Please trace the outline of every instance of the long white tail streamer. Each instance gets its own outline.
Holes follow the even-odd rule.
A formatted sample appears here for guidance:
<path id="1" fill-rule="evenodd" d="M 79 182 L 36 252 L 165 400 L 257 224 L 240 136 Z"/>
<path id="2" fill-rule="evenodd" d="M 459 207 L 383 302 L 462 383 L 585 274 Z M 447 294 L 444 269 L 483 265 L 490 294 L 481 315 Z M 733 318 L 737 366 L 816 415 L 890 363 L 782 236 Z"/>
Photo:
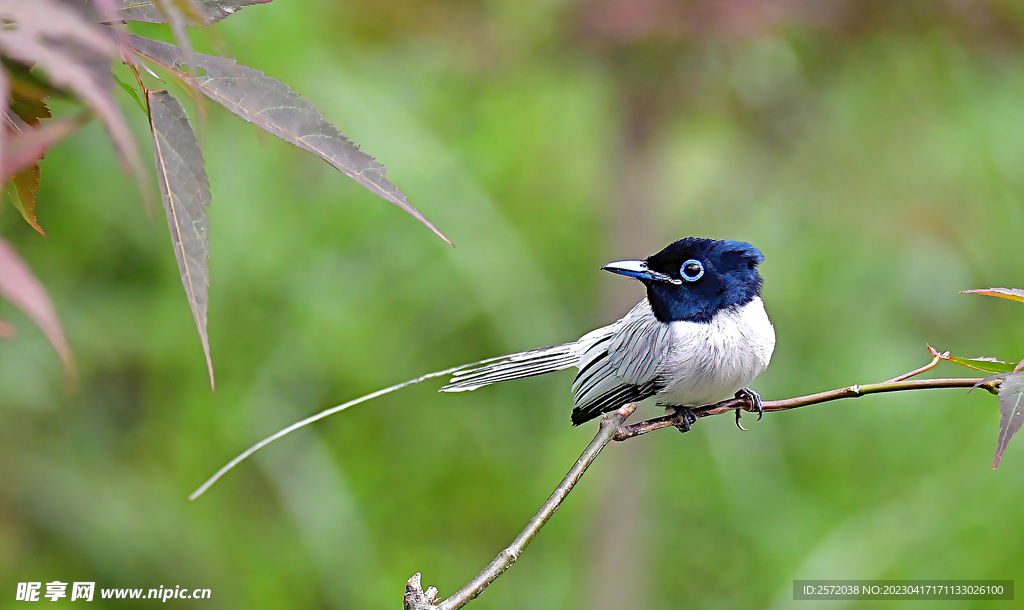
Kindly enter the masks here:
<path id="1" fill-rule="evenodd" d="M 228 463 L 218 471 L 189 496 L 190 501 L 196 499 L 225 474 L 242 461 L 263 447 L 280 438 L 300 428 L 348 408 L 375 398 L 426 380 L 450 374 L 462 369 L 499 360 L 508 356 L 500 356 L 431 373 L 394 385 L 320 412 L 295 423 L 277 432 L 253 445 Z"/>

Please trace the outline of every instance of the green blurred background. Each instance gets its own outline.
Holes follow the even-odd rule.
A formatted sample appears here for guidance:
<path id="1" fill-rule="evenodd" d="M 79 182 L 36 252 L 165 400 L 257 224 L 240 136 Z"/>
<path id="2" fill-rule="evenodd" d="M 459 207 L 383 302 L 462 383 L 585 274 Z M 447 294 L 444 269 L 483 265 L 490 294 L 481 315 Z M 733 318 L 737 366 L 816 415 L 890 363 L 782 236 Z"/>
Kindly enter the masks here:
<path id="1" fill-rule="evenodd" d="M 47 237 L 36 234 L 7 202 L 0 206 L 0 231 L 47 286 L 64 324 L 81 374 L 78 391 L 67 392 L 58 359 L 39 331 L 6 302 L 0 312 L 20 333 L 0 347 L 0 606 L 13 605 L 17 581 L 95 581 L 98 587 L 210 587 L 212 600 L 169 603 L 207 608 L 399 608 L 406 579 L 418 570 L 447 596 L 481 570 L 524 526 L 597 429 L 570 427 L 570 371 L 451 396 L 426 383 L 330 418 L 265 448 L 192 503 L 186 497 L 209 475 L 248 445 L 303 416 L 419 374 L 490 356 L 569 340 L 615 319 L 642 296 L 641 285 L 599 271 L 608 260 L 649 255 L 680 236 L 697 235 L 750 241 L 764 251 L 764 297 L 779 336 L 773 364 L 753 385 L 770 400 L 889 378 L 927 362 L 926 342 L 962 356 L 1023 357 L 1019 304 L 956 292 L 990 286 L 1024 286 L 1019 251 L 1024 228 L 1024 8 L 1016 1 L 814 2 L 624 0 L 445 2 L 438 0 L 274 1 L 192 34 L 198 49 L 230 55 L 291 85 L 389 169 L 389 177 L 457 246 L 451 249 L 414 220 L 310 156 L 208 104 L 200 129 L 212 188 L 209 332 L 218 390 L 213 394 L 160 207 L 147 211 L 96 121 L 46 155 L 38 212 Z M 609 448 L 515 566 L 473 604 L 473 608 L 657 609 L 810 607 L 791 600 L 793 578 L 1012 578 L 1024 584 L 1023 449 L 1013 442 L 998 470 L 991 470 L 999 416 L 992 396 L 948 390 L 868 397 L 767 416 L 742 434 L 727 416 L 704 420 L 686 437 L 669 430 Z M 142 113 L 121 95 L 140 141 L 149 146 Z M 151 607 L 158 602 L 96 601 L 88 607 Z M 943 608 L 988 607 L 996 603 L 943 602 Z M 160 25 L 132 31 L 168 39 Z M 973 375 L 948 364 L 937 375 Z M 873 601 L 873 609 L 913 605 Z"/>

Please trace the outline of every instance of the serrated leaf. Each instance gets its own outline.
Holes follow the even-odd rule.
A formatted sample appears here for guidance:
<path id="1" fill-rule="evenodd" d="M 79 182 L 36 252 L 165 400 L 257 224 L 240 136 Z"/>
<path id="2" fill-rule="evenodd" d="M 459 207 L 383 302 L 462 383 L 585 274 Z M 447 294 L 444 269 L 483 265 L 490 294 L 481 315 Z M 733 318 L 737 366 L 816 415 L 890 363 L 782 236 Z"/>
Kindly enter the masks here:
<path id="1" fill-rule="evenodd" d="M 10 82 L 12 97 L 22 97 L 41 100 L 56 95 L 65 95 L 62 91 L 53 87 L 39 76 L 34 74 L 26 67 L 5 57 L 0 57 L 0 61 L 7 72 Z"/>
<path id="2" fill-rule="evenodd" d="M 342 135 L 335 126 L 328 122 L 311 103 L 294 93 L 288 86 L 257 71 L 237 64 L 235 60 L 195 53 L 196 67 L 206 71 L 203 76 L 190 76 L 181 70 L 186 61 L 182 51 L 173 45 L 131 35 L 130 44 L 140 56 L 162 65 L 183 80 L 193 84 L 205 95 L 237 115 L 285 141 L 317 155 L 372 192 L 405 210 L 450 244 L 449 240 L 406 200 L 405 195 L 385 178 L 386 171 L 383 166 Z"/>
<path id="3" fill-rule="evenodd" d="M 193 314 L 207 362 L 212 389 L 214 386 L 214 375 L 207 334 L 209 223 L 206 210 L 210 202 L 210 192 L 201 150 L 185 111 L 179 101 L 165 91 L 149 91 L 148 97 L 158 179 L 166 213 L 173 246 L 178 263 L 183 285 Z"/>
<path id="4" fill-rule="evenodd" d="M 184 63 L 190 66 L 194 64 L 194 50 L 190 39 L 188 35 L 186 26 L 190 25 L 199 24 L 202 19 L 196 0 L 154 0 L 151 7 L 162 19 L 161 23 L 165 23 L 169 26 L 176 43 L 186 61 Z"/>
<path id="5" fill-rule="evenodd" d="M 5 181 L 12 176 L 22 172 L 34 165 L 44 156 L 46 150 L 77 129 L 89 118 L 84 114 L 77 117 L 64 119 L 53 119 L 35 126 L 27 127 L 16 134 L 5 129 L 2 157 L 0 161 L 0 182 Z"/>
<path id="6" fill-rule="evenodd" d="M 1000 428 L 993 468 L 997 467 L 1010 440 L 1019 430 L 1024 420 L 1024 373 L 1011 373 L 1004 376 L 998 390 L 1001 416 Z"/>
<path id="7" fill-rule="evenodd" d="M 8 301 L 20 310 L 39 327 L 57 352 L 64 366 L 66 377 L 69 383 L 74 383 L 75 371 L 72 356 L 61 326 L 52 303 L 42 285 L 25 264 L 4 240 L 0 239 L 0 297 Z"/>
<path id="8" fill-rule="evenodd" d="M 44 100 L 49 94 L 44 91 L 25 91 L 20 89 L 18 85 L 13 84 L 9 102 L 10 109 L 25 125 L 34 125 L 39 123 L 41 119 L 50 118 L 51 114 Z"/>
<path id="9" fill-rule="evenodd" d="M 996 288 L 990 288 L 986 289 L 977 289 L 960 291 L 960 294 L 976 293 L 988 296 L 994 296 L 1017 301 L 1024 302 L 1024 290 L 1018 289 Z"/>
<path id="10" fill-rule="evenodd" d="M 272 0 L 192 0 L 188 2 L 179 3 L 191 5 L 192 11 L 185 13 L 189 25 L 198 26 L 210 25 L 232 15 L 243 8 L 254 5 L 269 3 Z M 120 19 L 153 23 L 165 23 L 166 16 L 160 9 L 158 0 L 126 0 L 118 13 Z"/>
<path id="11" fill-rule="evenodd" d="M 971 369 L 993 373 L 1008 373 L 1014 370 L 1015 364 L 1002 361 L 990 357 L 968 358 L 954 357 L 947 352 L 942 354 L 938 354 L 939 358 Z"/>
<path id="12" fill-rule="evenodd" d="M 27 169 L 11 177 L 11 184 L 7 190 L 14 206 L 31 226 L 45 237 L 45 233 L 39 225 L 35 214 L 36 196 L 39 186 L 40 170 L 39 165 L 35 164 Z"/>
<path id="13" fill-rule="evenodd" d="M 28 66 L 35 66 L 47 75 L 53 85 L 71 92 L 89 108 L 103 123 L 123 164 L 138 176 L 142 175 L 140 162 L 134 141 L 117 104 L 112 95 L 111 62 L 120 56 L 119 47 L 104 28 L 84 18 L 69 4 L 52 0 L 0 0 L 0 12 L 4 19 L 4 27 L 0 27 L 0 51 L 10 59 Z"/>

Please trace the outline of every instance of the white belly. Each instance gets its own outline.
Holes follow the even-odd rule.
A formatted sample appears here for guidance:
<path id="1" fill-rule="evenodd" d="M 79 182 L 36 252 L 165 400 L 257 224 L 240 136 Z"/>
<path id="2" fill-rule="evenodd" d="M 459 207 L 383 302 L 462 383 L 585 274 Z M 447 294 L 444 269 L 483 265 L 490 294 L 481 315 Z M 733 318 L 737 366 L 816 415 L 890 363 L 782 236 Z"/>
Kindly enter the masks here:
<path id="1" fill-rule="evenodd" d="M 749 385 L 753 379 L 767 368 L 775 345 L 775 333 L 760 298 L 756 297 L 749 303 L 733 310 L 721 312 L 708 324 L 680 321 L 671 323 L 673 338 L 668 356 L 663 360 L 659 376 L 666 381 L 665 387 L 655 398 L 658 404 L 681 406 L 699 406 L 711 404 L 733 397 L 738 390 Z"/>

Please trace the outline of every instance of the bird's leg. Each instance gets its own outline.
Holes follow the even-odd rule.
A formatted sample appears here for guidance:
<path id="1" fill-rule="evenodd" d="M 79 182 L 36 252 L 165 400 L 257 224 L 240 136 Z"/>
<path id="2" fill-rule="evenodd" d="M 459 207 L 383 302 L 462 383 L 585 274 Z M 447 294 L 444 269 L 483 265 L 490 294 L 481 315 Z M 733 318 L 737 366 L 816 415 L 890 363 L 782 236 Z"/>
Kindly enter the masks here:
<path id="1" fill-rule="evenodd" d="M 762 400 L 759 395 L 748 387 L 745 387 L 736 392 L 735 398 L 745 400 L 753 410 L 757 410 L 759 422 L 763 415 L 764 410 Z M 740 430 L 746 430 L 740 423 L 741 414 L 742 410 L 737 406 L 735 414 L 735 423 Z"/>
<path id="2" fill-rule="evenodd" d="M 675 410 L 676 414 L 682 417 L 682 421 L 674 426 L 682 433 L 690 431 L 693 424 L 698 420 L 691 408 L 675 406 L 673 408 Z"/>

